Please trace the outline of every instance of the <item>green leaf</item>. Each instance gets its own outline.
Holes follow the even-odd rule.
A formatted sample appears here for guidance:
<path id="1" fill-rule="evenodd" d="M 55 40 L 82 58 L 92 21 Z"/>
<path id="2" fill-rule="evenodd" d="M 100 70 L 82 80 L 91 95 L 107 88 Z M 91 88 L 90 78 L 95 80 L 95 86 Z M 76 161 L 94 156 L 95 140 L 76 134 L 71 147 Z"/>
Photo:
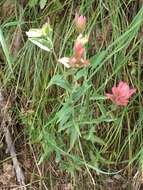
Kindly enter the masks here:
<path id="1" fill-rule="evenodd" d="M 42 49 L 49 52 L 49 50 L 50 52 L 53 46 L 51 40 L 47 38 L 48 39 L 34 38 L 29 38 L 30 41 Z"/>
<path id="2" fill-rule="evenodd" d="M 84 68 L 80 70 L 76 73 L 75 78 L 77 80 L 78 80 L 82 77 L 85 76 L 83 77 L 87 76 L 87 72 L 86 68 Z"/>
<path id="3" fill-rule="evenodd" d="M 61 156 L 60 151 L 56 150 L 56 158 L 55 159 L 56 163 L 59 163 L 61 160 Z"/>
<path id="4" fill-rule="evenodd" d="M 55 4 L 58 8 L 62 8 L 63 6 L 61 2 L 59 1 L 61 0 L 53 0 L 53 4 L 54 2 Z"/>
<path id="5" fill-rule="evenodd" d="M 42 162 L 49 158 L 54 149 L 53 148 L 52 146 L 45 146 L 44 148 L 44 152 L 40 158 L 39 162 L 38 163 L 39 166 L 41 163 L 44 163 Z"/>
<path id="6" fill-rule="evenodd" d="M 82 85 L 84 86 L 79 87 L 76 89 L 75 90 L 72 95 L 72 100 L 75 102 L 77 102 L 87 91 L 91 86 L 87 84 Z"/>
<path id="7" fill-rule="evenodd" d="M 37 5 L 39 0 L 29 0 L 29 6 L 32 7 L 36 6 Z"/>
<path id="8" fill-rule="evenodd" d="M 62 125 L 63 119 L 59 125 L 59 129 L 58 132 L 60 132 L 70 128 L 73 126 L 73 122 L 71 121 L 64 123 L 64 125 Z M 67 118 L 69 119 L 68 115 Z M 64 120 L 64 122 L 65 122 L 65 121 Z"/>
<path id="9" fill-rule="evenodd" d="M 78 136 L 82 137 L 81 136 L 80 129 L 79 130 L 79 125 L 76 123 L 74 123 L 75 131 L 77 132 Z"/>
<path id="10" fill-rule="evenodd" d="M 13 73 L 12 64 L 12 57 L 11 57 L 7 46 L 6 43 L 3 33 L 1 27 L 0 28 L 0 43 L 2 47 L 2 49 L 5 55 L 9 68 L 12 73 Z"/>
<path id="11" fill-rule="evenodd" d="M 98 143 L 100 145 L 105 145 L 105 142 L 100 138 L 94 134 L 95 130 L 94 127 L 92 127 L 89 132 L 89 134 L 85 136 L 85 139 L 91 141 L 93 143 Z"/>
<path id="12" fill-rule="evenodd" d="M 61 128 L 63 127 L 64 129 L 64 125 L 67 124 L 68 126 L 68 121 L 71 117 L 73 112 L 73 108 L 71 104 L 69 102 L 65 102 L 67 103 L 64 103 L 63 107 L 58 111 L 56 115 L 58 119 L 57 123 L 58 122 L 59 123 L 60 121 L 59 128 L 63 129 Z M 70 123 L 69 124 L 69 125 L 73 125 L 73 122 L 72 122 Z M 67 128 L 66 126 L 65 128 Z"/>
<path id="13" fill-rule="evenodd" d="M 107 99 L 107 97 L 102 95 L 97 95 L 99 94 L 95 93 L 91 96 L 93 97 L 90 97 L 90 100 L 103 100 Z"/>
<path id="14" fill-rule="evenodd" d="M 47 0 L 40 0 L 40 7 L 42 10 L 45 6 L 47 2 Z"/>
<path id="15" fill-rule="evenodd" d="M 97 105 L 98 105 L 100 110 L 102 114 L 102 115 L 106 116 L 107 112 L 103 104 L 104 103 L 97 103 Z"/>
<path id="16" fill-rule="evenodd" d="M 61 77 L 62 76 L 58 74 L 54 76 L 51 80 L 49 84 L 49 86 L 54 85 L 60 86 L 62 88 L 68 91 L 71 91 L 72 89 L 71 85 L 67 82 L 69 81 L 67 81 Z"/>
<path id="17" fill-rule="evenodd" d="M 106 51 L 103 51 L 97 54 L 93 57 L 92 57 L 90 61 L 91 63 L 92 68 L 94 68 L 94 69 L 102 62 L 105 57 L 107 53 Z"/>
<path id="18" fill-rule="evenodd" d="M 70 137 L 70 147 L 68 151 L 69 152 L 70 152 L 72 148 L 73 148 L 78 137 L 78 134 L 76 130 L 74 129 L 76 128 L 72 128 L 71 130 Z"/>

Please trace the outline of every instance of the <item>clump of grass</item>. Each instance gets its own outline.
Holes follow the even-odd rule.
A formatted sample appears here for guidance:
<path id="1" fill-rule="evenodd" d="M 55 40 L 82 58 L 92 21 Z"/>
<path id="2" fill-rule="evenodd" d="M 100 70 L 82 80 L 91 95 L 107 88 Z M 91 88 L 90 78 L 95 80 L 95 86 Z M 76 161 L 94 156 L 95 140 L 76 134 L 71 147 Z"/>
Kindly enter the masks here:
<path id="1" fill-rule="evenodd" d="M 74 29 L 73 22 L 74 17 L 72 1 L 65 1 L 64 5 L 57 6 L 58 1 L 53 1 L 45 6 L 44 10 L 39 10 L 35 6 L 30 12 L 27 6 L 23 12 L 23 19 L 29 20 L 19 21 L 21 15 L 13 17 L 11 21 L 6 22 L 1 26 L 0 35 L 0 41 L 5 54 L 7 63 L 3 71 L 1 83 L 7 88 L 13 85 L 13 93 L 17 96 L 20 92 L 20 99 L 19 106 L 15 108 L 20 122 L 25 125 L 28 137 L 30 142 L 41 145 L 39 163 L 40 164 L 46 160 L 54 159 L 61 171 L 65 171 L 73 177 L 76 176 L 76 172 L 86 172 L 91 178 L 94 184 L 94 173 L 99 174 L 113 174 L 124 171 L 130 176 L 137 170 L 142 162 L 142 124 L 143 120 L 142 99 L 142 42 L 142 35 L 141 30 L 143 15 L 143 8 L 138 4 L 135 9 L 132 1 L 98 1 L 96 4 L 94 1 L 82 0 L 80 4 L 79 11 L 87 17 L 87 25 L 86 32 L 89 36 L 89 43 L 87 46 L 87 56 L 90 61 L 90 66 L 85 68 L 77 69 L 67 69 L 58 63 L 52 53 L 47 53 L 36 47 L 28 41 L 24 33 L 25 43 L 12 63 L 5 42 L 10 27 L 16 28 L 18 22 L 23 31 L 33 28 L 41 27 L 43 23 L 43 19 L 48 16 L 53 30 L 52 39 L 57 57 L 66 56 L 71 56 L 73 44 L 77 34 Z M 126 107 L 115 107 L 111 102 L 107 101 L 104 95 L 113 85 L 117 84 L 122 79 L 137 88 L 137 92 Z M 129 12 L 133 12 L 133 17 Z"/>

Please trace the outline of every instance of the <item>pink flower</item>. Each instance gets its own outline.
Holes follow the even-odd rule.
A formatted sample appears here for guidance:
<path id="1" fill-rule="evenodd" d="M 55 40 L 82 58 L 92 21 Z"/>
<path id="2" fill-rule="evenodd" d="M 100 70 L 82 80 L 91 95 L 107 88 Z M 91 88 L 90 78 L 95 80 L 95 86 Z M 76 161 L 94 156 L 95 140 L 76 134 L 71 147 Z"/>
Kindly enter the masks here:
<path id="1" fill-rule="evenodd" d="M 82 43 L 80 42 L 76 42 L 73 49 L 74 51 L 75 56 L 79 58 L 81 58 L 83 55 L 85 50 Z"/>
<path id="2" fill-rule="evenodd" d="M 84 44 L 82 40 L 76 40 L 73 50 L 74 54 L 71 58 L 70 60 L 70 64 L 74 67 L 84 67 L 89 65 L 89 61 L 83 58 L 84 57 L 85 47 L 84 49 Z"/>
<path id="3" fill-rule="evenodd" d="M 76 13 L 75 18 L 75 25 L 78 32 L 82 33 L 84 31 L 86 24 L 86 17 L 82 15 L 80 17 L 78 13 Z"/>
<path id="4" fill-rule="evenodd" d="M 73 49 L 73 53 L 72 57 L 64 57 L 59 59 L 58 62 L 62 64 L 68 68 L 72 67 L 75 68 L 80 68 L 88 66 L 90 64 L 89 60 L 86 60 L 85 57 L 85 50 L 84 46 L 86 42 L 87 44 L 88 39 L 87 37 L 83 37 L 81 33 L 77 38 L 74 45 Z"/>
<path id="5" fill-rule="evenodd" d="M 122 81 L 120 81 L 118 86 L 116 87 L 112 87 L 112 94 L 107 93 L 105 94 L 107 98 L 108 98 L 114 103 L 117 105 L 121 105 L 126 106 L 128 104 L 129 100 L 129 99 L 136 91 L 136 89 L 134 88 L 130 89 L 127 83 Z"/>
<path id="6" fill-rule="evenodd" d="M 73 56 L 70 60 L 70 63 L 71 67 L 81 68 L 84 67 L 88 66 L 90 64 L 89 60 L 83 59 L 84 58 L 79 59 Z"/>

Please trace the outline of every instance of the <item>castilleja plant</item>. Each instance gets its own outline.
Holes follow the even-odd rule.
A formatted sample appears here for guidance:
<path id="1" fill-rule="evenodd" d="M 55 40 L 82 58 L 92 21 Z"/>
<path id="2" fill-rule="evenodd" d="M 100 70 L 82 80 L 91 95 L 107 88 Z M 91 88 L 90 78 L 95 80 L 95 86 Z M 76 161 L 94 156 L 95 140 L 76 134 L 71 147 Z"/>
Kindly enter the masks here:
<path id="1" fill-rule="evenodd" d="M 82 15 L 81 16 L 77 13 L 76 12 L 75 18 L 74 22 L 75 21 L 76 30 L 80 33 L 84 32 L 86 25 L 86 17 Z"/>
<path id="2" fill-rule="evenodd" d="M 72 58 L 71 56 L 70 63 L 70 64 L 76 67 L 82 67 L 87 66 L 89 65 L 89 61 L 83 58 L 84 56 L 85 49 L 83 43 L 84 42 L 81 42 L 77 40 L 75 43 L 73 50 L 74 54 Z"/>
<path id="3" fill-rule="evenodd" d="M 80 68 L 88 66 L 90 63 L 88 59 L 87 61 L 84 57 L 85 52 L 85 48 L 84 46 L 86 42 L 87 44 L 88 39 L 87 37 L 83 37 L 83 36 L 81 33 L 76 40 L 73 48 L 73 55 L 70 57 L 64 57 L 59 59 L 58 62 L 62 64 L 66 67 L 69 68 L 73 67 L 74 68 Z"/>
<path id="4" fill-rule="evenodd" d="M 82 34 L 86 26 L 86 17 L 82 15 L 80 17 L 76 12 L 75 20 L 74 18 L 75 26 L 76 30 L 80 33 L 75 41 L 73 49 L 73 55 L 70 57 L 64 57 L 59 59 L 58 62 L 62 64 L 66 67 L 69 68 L 73 67 L 74 68 L 80 68 L 88 66 L 90 64 L 89 60 L 85 59 L 85 53 L 86 51 L 84 46 L 86 46 L 84 45 L 88 42 L 88 38 L 85 34 L 85 36 L 82 35 L 84 34 Z"/>
<path id="5" fill-rule="evenodd" d="M 85 29 L 86 25 L 86 17 L 82 15 L 80 15 L 80 16 L 76 13 L 74 21 L 76 30 L 80 33 L 76 39 L 74 44 L 73 51 L 73 55 L 70 57 L 66 57 L 60 58 L 59 57 L 58 62 L 62 64 L 66 67 L 69 68 L 73 67 L 74 68 L 80 68 L 88 66 L 90 64 L 88 60 L 86 60 L 85 55 L 86 51 L 84 46 L 88 41 L 88 37 L 85 35 L 84 37 L 83 34 L 82 34 Z M 45 23 L 42 27 L 42 28 L 31 29 L 27 32 L 26 33 L 30 41 L 42 49 L 46 51 L 52 52 L 53 50 L 52 33 L 53 31 L 49 23 Z"/>
<path id="6" fill-rule="evenodd" d="M 136 89 L 134 88 L 130 89 L 127 83 L 122 81 L 120 81 L 118 86 L 116 87 L 112 87 L 112 94 L 108 93 L 105 94 L 107 98 L 111 100 L 111 101 L 117 105 L 123 106 L 127 106 L 128 102 L 129 102 L 129 98 L 136 92 Z"/>

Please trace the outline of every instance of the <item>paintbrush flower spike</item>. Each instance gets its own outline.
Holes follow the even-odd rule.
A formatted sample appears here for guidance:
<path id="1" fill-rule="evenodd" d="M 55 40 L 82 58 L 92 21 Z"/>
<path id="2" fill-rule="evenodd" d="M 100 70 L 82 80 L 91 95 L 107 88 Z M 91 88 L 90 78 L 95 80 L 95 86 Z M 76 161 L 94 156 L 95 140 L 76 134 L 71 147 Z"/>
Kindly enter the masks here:
<path id="1" fill-rule="evenodd" d="M 112 95 L 111 93 L 107 93 L 105 94 L 107 98 L 111 100 L 111 101 L 117 105 L 126 106 L 127 106 L 128 102 L 129 102 L 129 98 L 136 92 L 136 89 L 134 88 L 130 89 L 128 84 L 126 82 L 120 81 L 118 86 L 116 87 L 112 87 Z"/>
<path id="2" fill-rule="evenodd" d="M 73 54 L 72 56 L 68 58 L 69 57 L 64 57 L 59 59 L 58 62 L 62 64 L 66 67 L 69 68 L 73 67 L 74 68 L 80 68 L 88 66 L 90 64 L 89 60 L 86 60 L 84 54 L 85 54 L 85 50 L 84 45 L 88 42 L 88 38 L 86 35 L 84 38 L 82 34 L 80 34 L 75 41 L 73 49 Z"/>
<path id="3" fill-rule="evenodd" d="M 86 17 L 82 15 L 80 15 L 77 13 L 76 12 L 75 19 L 75 25 L 78 32 L 81 33 L 85 30 L 86 24 Z"/>

